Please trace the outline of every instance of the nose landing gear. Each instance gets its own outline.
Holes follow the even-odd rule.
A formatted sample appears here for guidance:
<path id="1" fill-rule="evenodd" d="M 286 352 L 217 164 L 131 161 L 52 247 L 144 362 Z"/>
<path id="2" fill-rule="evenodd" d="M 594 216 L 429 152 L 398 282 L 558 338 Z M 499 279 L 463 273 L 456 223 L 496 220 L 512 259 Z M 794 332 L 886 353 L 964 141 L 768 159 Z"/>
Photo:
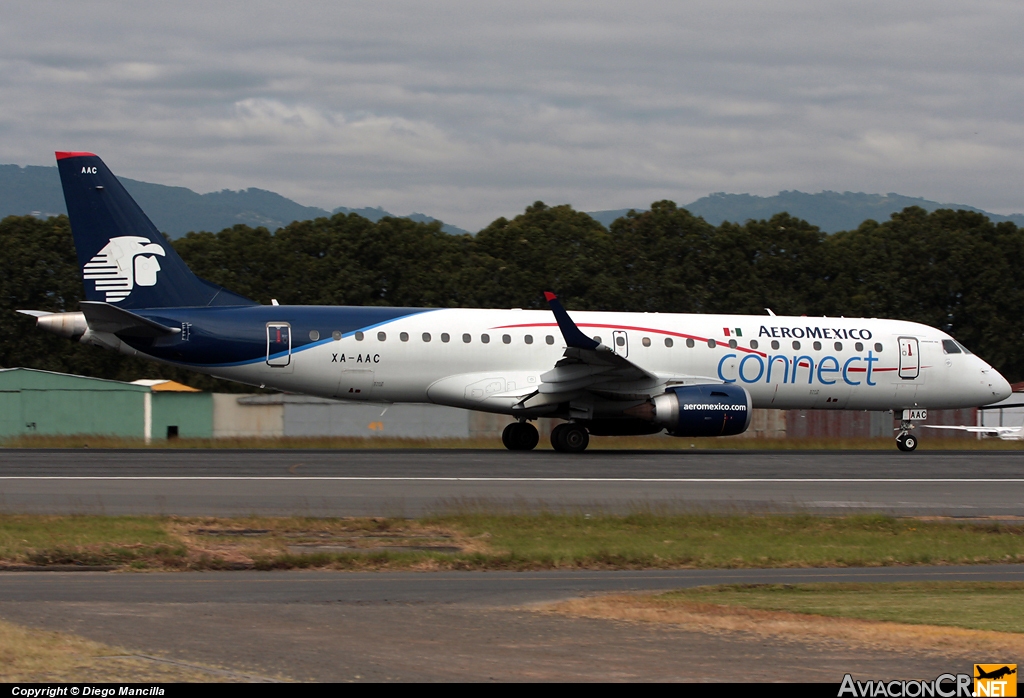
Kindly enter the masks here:
<path id="1" fill-rule="evenodd" d="M 917 437 L 910 432 L 914 427 L 909 420 L 902 420 L 899 428 L 894 430 L 899 432 L 896 437 L 896 443 L 899 450 L 906 452 L 912 452 L 917 448 L 918 444 Z"/>

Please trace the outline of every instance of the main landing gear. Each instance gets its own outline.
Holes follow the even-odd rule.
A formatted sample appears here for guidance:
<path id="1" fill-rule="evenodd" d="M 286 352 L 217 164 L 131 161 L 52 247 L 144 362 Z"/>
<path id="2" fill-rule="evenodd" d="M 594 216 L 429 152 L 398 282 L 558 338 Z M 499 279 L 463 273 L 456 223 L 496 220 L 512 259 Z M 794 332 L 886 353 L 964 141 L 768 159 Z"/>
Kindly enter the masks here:
<path id="1" fill-rule="evenodd" d="M 534 449 L 539 442 L 539 433 L 535 427 L 527 422 L 517 422 L 507 425 L 502 434 L 502 441 L 507 450 L 526 451 Z"/>
<path id="2" fill-rule="evenodd" d="M 589 434 L 585 428 L 579 424 L 570 422 L 561 424 L 555 427 L 551 433 L 551 442 L 554 449 L 559 452 L 570 453 L 580 453 L 586 450 L 589 443 Z"/>
<path id="3" fill-rule="evenodd" d="M 582 425 L 570 422 L 557 425 L 551 432 L 551 443 L 555 451 L 566 453 L 580 453 L 586 450 L 589 444 L 589 433 Z M 506 426 L 502 434 L 502 441 L 507 450 L 518 451 L 526 451 L 534 449 L 538 445 L 539 437 L 537 429 L 531 424 L 527 422 L 516 422 Z"/>
<path id="4" fill-rule="evenodd" d="M 909 431 L 914 428 L 912 424 L 909 420 L 902 420 L 900 426 L 896 431 L 900 432 L 896 437 L 896 443 L 899 450 L 906 452 L 912 452 L 918 447 L 918 439 Z"/>

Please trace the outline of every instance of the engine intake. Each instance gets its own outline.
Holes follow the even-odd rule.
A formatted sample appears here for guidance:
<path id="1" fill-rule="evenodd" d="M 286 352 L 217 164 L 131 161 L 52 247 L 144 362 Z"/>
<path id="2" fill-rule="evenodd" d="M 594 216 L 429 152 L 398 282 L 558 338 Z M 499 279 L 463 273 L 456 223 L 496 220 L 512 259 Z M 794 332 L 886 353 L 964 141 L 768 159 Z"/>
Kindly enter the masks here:
<path id="1" fill-rule="evenodd" d="M 750 395 L 744 387 L 733 385 L 696 385 L 670 388 L 666 392 L 653 398 L 653 422 L 665 428 L 670 435 L 684 437 L 727 436 L 743 433 L 749 426 L 752 414 L 752 403 Z"/>

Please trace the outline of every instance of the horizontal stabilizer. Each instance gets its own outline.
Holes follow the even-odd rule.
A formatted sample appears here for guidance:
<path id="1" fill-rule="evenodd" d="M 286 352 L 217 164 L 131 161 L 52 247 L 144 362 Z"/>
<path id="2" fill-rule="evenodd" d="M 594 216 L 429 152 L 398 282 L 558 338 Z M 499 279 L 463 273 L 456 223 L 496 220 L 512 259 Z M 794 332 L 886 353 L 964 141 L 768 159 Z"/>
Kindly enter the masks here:
<path id="1" fill-rule="evenodd" d="M 182 328 L 164 326 L 154 321 L 131 312 L 104 302 L 81 301 L 80 306 L 91 330 L 129 337 L 157 337 L 180 333 Z"/>

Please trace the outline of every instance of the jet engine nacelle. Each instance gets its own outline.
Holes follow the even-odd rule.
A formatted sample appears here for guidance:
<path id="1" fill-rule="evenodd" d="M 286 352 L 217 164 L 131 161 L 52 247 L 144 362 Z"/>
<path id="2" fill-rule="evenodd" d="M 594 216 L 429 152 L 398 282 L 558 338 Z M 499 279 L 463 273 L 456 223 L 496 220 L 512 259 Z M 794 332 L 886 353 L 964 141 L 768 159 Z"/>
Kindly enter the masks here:
<path id="1" fill-rule="evenodd" d="M 743 433 L 749 426 L 752 414 L 752 403 L 750 394 L 741 386 L 728 384 L 724 385 L 698 385 L 669 388 L 667 392 L 653 398 L 654 423 L 665 428 L 670 435 L 684 437 L 726 436 Z"/>

